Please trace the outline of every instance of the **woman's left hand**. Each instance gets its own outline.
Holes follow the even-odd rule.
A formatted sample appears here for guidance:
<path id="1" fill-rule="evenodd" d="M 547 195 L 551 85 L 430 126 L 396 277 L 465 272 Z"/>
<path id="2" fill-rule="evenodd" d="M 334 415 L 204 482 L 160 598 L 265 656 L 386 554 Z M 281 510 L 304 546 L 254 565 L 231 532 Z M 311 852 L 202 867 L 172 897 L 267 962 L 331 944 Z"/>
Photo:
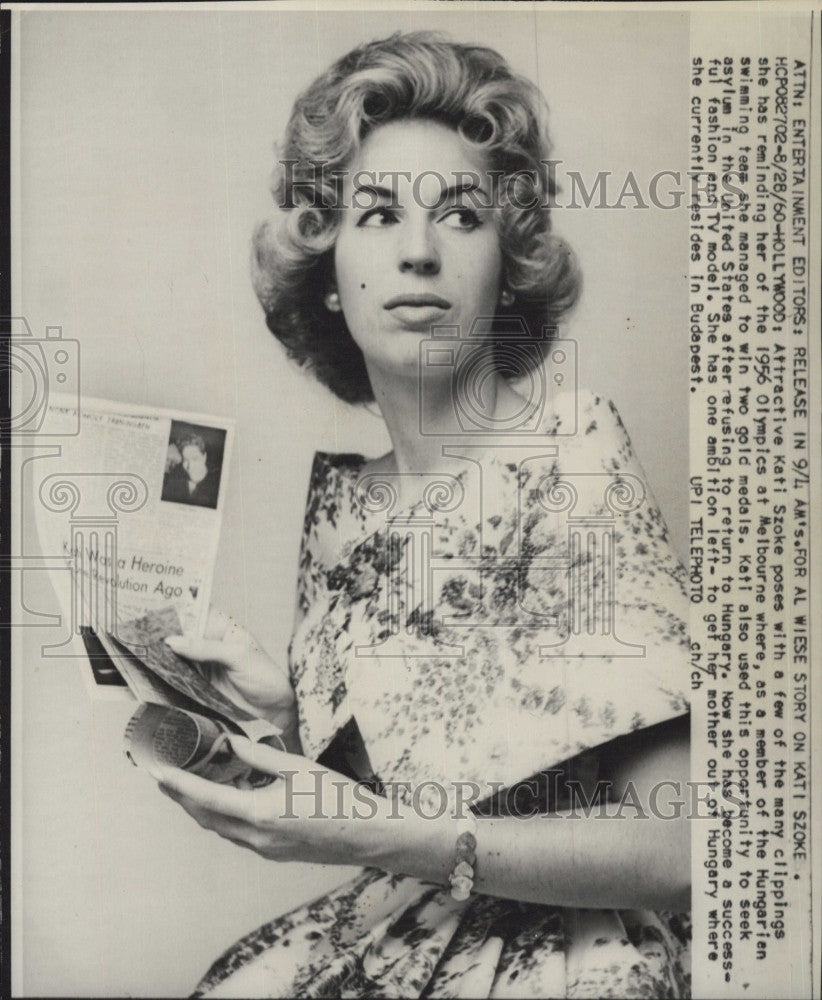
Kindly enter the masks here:
<path id="1" fill-rule="evenodd" d="M 278 776 L 275 782 L 262 788 L 247 790 L 215 783 L 177 768 L 161 768 L 155 773 L 162 791 L 179 804 L 202 826 L 237 844 L 274 861 L 295 861 L 341 865 L 364 865 L 372 863 L 373 849 L 378 851 L 385 835 L 384 822 L 392 809 L 395 820 L 401 818 L 393 803 L 372 793 L 364 786 L 301 756 L 287 753 L 236 736 L 231 738 L 232 747 L 239 758 L 259 771 Z"/>

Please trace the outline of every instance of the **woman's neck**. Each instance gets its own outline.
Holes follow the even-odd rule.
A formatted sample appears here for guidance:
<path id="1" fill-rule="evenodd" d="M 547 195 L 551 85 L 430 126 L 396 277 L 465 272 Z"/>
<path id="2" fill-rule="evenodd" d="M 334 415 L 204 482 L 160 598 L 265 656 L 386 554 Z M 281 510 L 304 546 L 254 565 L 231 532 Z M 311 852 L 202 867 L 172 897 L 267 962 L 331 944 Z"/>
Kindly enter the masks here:
<path id="1" fill-rule="evenodd" d="M 465 462 L 443 455 L 443 445 L 469 439 L 473 445 L 495 440 L 492 428 L 487 435 L 466 434 L 457 417 L 451 379 L 428 380 L 422 387 L 417 377 L 408 378 L 369 368 L 369 375 L 376 400 L 386 424 L 393 447 L 393 453 L 375 464 L 380 470 L 412 474 L 434 473 L 459 469 Z M 517 413 L 523 402 L 500 374 L 482 386 L 483 403 L 487 413 L 494 417 L 509 410 Z"/>
<path id="2" fill-rule="evenodd" d="M 392 455 L 386 459 L 386 466 L 400 473 L 428 473 L 441 471 L 448 460 L 442 456 L 443 434 L 456 433 L 450 380 L 444 380 L 442 385 L 425 385 L 426 392 L 421 394 L 419 379 L 405 378 L 389 373 L 368 369 L 375 398 L 386 424 L 393 448 Z"/>

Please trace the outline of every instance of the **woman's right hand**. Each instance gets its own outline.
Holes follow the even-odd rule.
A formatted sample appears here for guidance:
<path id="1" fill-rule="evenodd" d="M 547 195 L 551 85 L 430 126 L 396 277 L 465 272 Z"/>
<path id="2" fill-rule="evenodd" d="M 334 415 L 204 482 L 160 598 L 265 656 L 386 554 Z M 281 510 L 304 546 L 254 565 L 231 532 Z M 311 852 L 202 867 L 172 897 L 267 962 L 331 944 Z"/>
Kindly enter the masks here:
<path id="1" fill-rule="evenodd" d="M 212 607 L 210 611 L 204 637 L 200 638 L 192 635 L 168 636 L 165 641 L 175 653 L 193 662 L 206 680 L 238 706 L 247 710 L 255 716 L 271 722 L 285 733 L 295 737 L 297 729 L 296 699 L 286 669 L 273 661 L 249 632 L 233 619 Z"/>

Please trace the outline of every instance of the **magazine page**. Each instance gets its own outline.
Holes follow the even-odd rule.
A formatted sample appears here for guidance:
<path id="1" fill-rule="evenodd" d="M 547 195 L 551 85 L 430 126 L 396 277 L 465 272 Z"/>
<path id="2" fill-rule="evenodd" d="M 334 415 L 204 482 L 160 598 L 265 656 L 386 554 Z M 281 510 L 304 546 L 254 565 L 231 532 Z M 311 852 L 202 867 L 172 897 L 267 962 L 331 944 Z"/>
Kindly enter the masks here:
<path id="1" fill-rule="evenodd" d="M 820 998 L 820 717 L 822 414 L 822 7 L 819 2 L 375 2 L 278 3 L 3 5 L 0 55 L 11 46 L 13 295 L 8 320 L 14 409 L 2 444 L 13 482 L 9 613 L 12 774 L 11 996 L 364 996 Z"/>

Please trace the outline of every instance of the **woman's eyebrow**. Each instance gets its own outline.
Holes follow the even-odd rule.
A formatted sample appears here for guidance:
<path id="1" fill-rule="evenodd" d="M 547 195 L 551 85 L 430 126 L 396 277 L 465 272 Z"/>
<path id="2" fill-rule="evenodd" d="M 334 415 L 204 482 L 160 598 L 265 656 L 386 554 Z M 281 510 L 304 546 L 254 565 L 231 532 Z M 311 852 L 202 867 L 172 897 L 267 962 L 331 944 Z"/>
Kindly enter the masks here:
<path id="1" fill-rule="evenodd" d="M 469 179 L 448 186 L 441 191 L 435 203 L 424 204 L 421 206 L 433 210 L 437 209 L 447 202 L 468 195 L 467 201 L 475 208 L 488 207 L 488 195 L 486 190 L 477 179 Z M 373 207 L 376 203 L 384 201 L 399 206 L 398 195 L 394 189 L 377 184 L 354 181 L 354 203 L 355 207 L 367 209 Z M 357 199 L 356 195 L 366 195 L 370 199 L 367 205 Z"/>
<path id="2" fill-rule="evenodd" d="M 396 194 L 392 189 L 378 185 L 355 182 L 354 189 L 355 193 L 365 193 L 370 194 L 377 198 L 386 199 L 396 199 Z"/>
<path id="3" fill-rule="evenodd" d="M 381 185 L 370 183 L 365 183 L 355 179 L 353 189 L 352 208 L 363 210 L 368 210 L 384 202 L 393 207 L 399 207 L 396 192 L 392 189 Z"/>
<path id="4" fill-rule="evenodd" d="M 451 185 L 442 192 L 440 196 L 439 204 L 459 197 L 465 195 L 482 195 L 486 200 L 488 196 L 484 187 L 476 180 L 470 180 Z M 475 208 L 483 207 L 483 203 L 475 197 L 472 197 L 467 200 L 472 203 Z"/>

